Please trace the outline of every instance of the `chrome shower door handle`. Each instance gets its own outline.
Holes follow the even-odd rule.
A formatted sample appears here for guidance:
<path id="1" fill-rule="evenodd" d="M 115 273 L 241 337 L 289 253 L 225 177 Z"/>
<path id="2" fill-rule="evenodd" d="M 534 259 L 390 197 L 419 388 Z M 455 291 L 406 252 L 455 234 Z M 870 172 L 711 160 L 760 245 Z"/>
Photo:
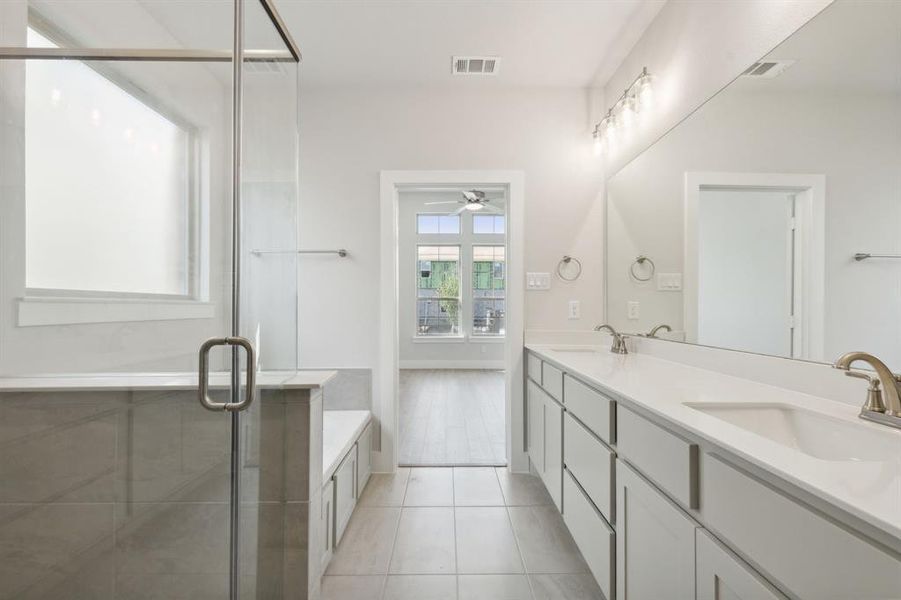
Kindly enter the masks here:
<path id="1" fill-rule="evenodd" d="M 199 353 L 199 381 L 198 392 L 201 405 L 205 408 L 212 411 L 229 411 L 233 412 L 245 410 L 253 403 L 255 393 L 256 355 L 252 343 L 244 337 L 234 336 L 228 337 L 210 338 L 201 345 Z M 221 403 L 213 401 L 209 396 L 209 352 L 215 346 L 241 346 L 246 352 L 246 391 L 244 399 L 238 402 Z"/>

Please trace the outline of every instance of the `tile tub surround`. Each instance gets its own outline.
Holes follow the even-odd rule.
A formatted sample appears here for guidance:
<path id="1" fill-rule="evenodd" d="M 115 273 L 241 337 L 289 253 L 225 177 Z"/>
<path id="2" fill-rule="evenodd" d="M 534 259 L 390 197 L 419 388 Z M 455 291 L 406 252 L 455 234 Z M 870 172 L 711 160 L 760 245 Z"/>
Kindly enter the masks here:
<path id="1" fill-rule="evenodd" d="M 90 378 L 90 390 L 52 391 L 59 383 L 28 381 L 24 391 L 4 391 L 0 384 L 0 599 L 222 598 L 227 592 L 229 453 L 229 415 L 207 411 L 200 406 L 194 390 L 184 389 L 169 374 L 160 377 L 108 376 Z M 318 591 L 319 573 L 311 566 L 307 544 L 318 544 L 321 479 L 321 456 L 322 397 L 308 372 L 301 378 L 291 375 L 268 378 L 253 406 L 242 414 L 243 428 L 241 482 L 241 586 L 246 598 L 305 598 Z M 4 389 L 22 389 L 22 379 Z M 213 389 L 212 395 L 224 398 L 226 391 Z"/>
<path id="2" fill-rule="evenodd" d="M 422 600 L 427 599 L 470 600 L 602 600 L 602 595 L 539 479 L 529 474 L 512 474 L 504 468 L 462 467 L 454 468 L 401 468 L 394 474 L 373 474 L 322 582 L 322 600 Z"/>
<path id="3" fill-rule="evenodd" d="M 797 490 L 813 505 L 836 514 L 840 520 L 901 553 L 901 459 L 901 432 L 861 421 L 858 417 L 859 407 L 823 398 L 637 353 L 614 355 L 605 347 L 597 347 L 598 352 L 565 352 L 562 345 L 527 344 L 527 349 L 612 396 L 619 402 L 683 429 L 714 449 L 749 465 L 764 477 Z M 705 402 L 728 403 L 778 403 L 809 410 L 887 435 L 897 436 L 899 452 L 885 461 L 826 461 L 815 459 L 683 404 Z M 824 375 L 844 380 L 840 373 L 825 371 Z M 859 391 L 863 400 L 865 387 L 861 384 Z"/>

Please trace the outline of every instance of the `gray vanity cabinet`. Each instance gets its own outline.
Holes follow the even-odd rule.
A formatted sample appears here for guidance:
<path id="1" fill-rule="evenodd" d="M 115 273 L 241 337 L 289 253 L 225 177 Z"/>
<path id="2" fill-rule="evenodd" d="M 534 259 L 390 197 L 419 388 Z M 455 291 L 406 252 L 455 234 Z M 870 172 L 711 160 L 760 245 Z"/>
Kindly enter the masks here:
<path id="1" fill-rule="evenodd" d="M 545 463 L 542 478 L 554 503 L 558 510 L 562 511 L 563 461 L 563 419 L 564 411 L 563 407 L 547 395 L 544 399 L 544 459 Z"/>
<path id="2" fill-rule="evenodd" d="M 713 538 L 708 532 L 698 528 L 696 542 L 696 574 L 697 600 L 785 600 L 786 596 L 779 592 L 763 579 L 739 558 Z"/>
<path id="3" fill-rule="evenodd" d="M 528 453 L 534 470 L 542 480 L 558 510 L 562 509 L 563 459 L 563 407 L 546 392 L 530 380 L 527 387 L 528 414 Z"/>
<path id="4" fill-rule="evenodd" d="M 616 547 L 616 600 L 658 600 L 662 598 L 695 599 L 695 538 L 699 525 L 621 460 L 616 461 L 617 502 Z"/>
<path id="5" fill-rule="evenodd" d="M 527 386 L 527 408 L 528 430 L 528 453 L 532 467 L 539 476 L 543 473 L 544 467 L 544 404 L 543 393 L 536 383 L 530 380 Z"/>

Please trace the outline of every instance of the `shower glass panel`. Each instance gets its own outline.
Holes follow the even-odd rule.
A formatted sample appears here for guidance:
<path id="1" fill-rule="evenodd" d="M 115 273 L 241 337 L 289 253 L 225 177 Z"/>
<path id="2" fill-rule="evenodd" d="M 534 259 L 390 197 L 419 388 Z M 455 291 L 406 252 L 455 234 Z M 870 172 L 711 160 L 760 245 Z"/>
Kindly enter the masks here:
<path id="1" fill-rule="evenodd" d="M 297 62 L 262 0 L 242 0 L 245 52 L 238 78 L 235 74 L 234 2 L 182 0 L 2 0 L 0 8 L 0 377 L 45 376 L 59 382 L 47 393 L 0 393 L 0 599 L 281 598 L 284 591 L 282 474 L 261 471 L 260 456 L 282 448 L 261 434 L 261 425 L 278 417 L 285 404 L 257 399 L 246 412 L 210 412 L 198 403 L 197 351 L 207 338 L 240 335 L 254 343 L 258 372 L 296 369 L 296 255 L 297 175 Z M 243 398 L 247 390 L 234 389 L 232 348 L 216 347 L 210 354 L 211 399 L 221 403 Z M 242 131 L 239 212 L 233 209 L 235 115 Z M 253 249 L 286 250 L 261 260 Z"/>

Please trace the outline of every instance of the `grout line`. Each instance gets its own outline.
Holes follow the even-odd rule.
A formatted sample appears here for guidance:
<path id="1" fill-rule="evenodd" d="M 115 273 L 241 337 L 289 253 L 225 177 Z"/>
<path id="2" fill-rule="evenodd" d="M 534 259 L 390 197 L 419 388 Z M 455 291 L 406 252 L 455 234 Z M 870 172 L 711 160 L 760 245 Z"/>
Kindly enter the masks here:
<path id="1" fill-rule="evenodd" d="M 457 540 L 457 520 L 456 487 L 456 483 L 455 479 L 456 469 L 452 469 L 452 475 L 451 480 L 452 484 L 453 512 L 453 520 L 454 524 L 453 529 L 454 558 L 455 562 L 454 566 L 455 580 L 455 597 L 459 599 L 460 592 L 459 563 Z"/>
<path id="2" fill-rule="evenodd" d="M 509 506 L 505 506 L 505 512 L 507 516 L 518 552 L 522 563 L 523 573 L 527 581 L 532 599 L 534 600 L 535 594 L 530 575 L 522 550 L 516 530 L 512 522 L 512 518 L 509 512 Z"/>
<path id="3" fill-rule="evenodd" d="M 399 515 L 393 538 L 392 546 L 386 571 L 382 586 L 381 593 L 378 599 L 383 600 L 387 592 L 388 578 L 391 574 L 391 565 L 396 549 L 398 537 L 401 521 L 404 515 L 404 503 L 406 499 L 406 495 L 409 485 L 410 477 L 412 473 L 408 471 L 405 483 L 403 499 L 399 508 Z"/>

